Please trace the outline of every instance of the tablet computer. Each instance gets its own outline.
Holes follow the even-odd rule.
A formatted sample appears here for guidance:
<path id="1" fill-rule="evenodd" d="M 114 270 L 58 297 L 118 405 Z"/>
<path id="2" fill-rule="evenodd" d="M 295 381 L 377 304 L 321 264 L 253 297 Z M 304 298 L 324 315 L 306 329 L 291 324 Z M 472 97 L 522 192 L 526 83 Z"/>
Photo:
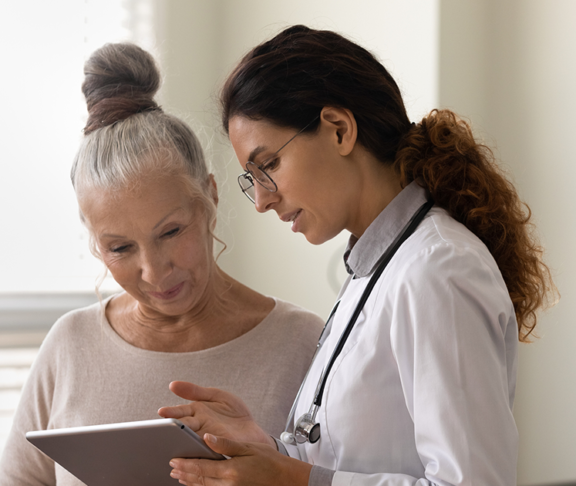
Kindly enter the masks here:
<path id="1" fill-rule="evenodd" d="M 171 478 L 169 462 L 174 457 L 215 459 L 219 460 L 226 458 L 212 451 L 196 433 L 176 419 L 159 419 L 152 420 L 27 432 L 26 439 L 72 474 L 89 486 L 124 486 L 131 484 L 142 486 L 174 486 L 179 484 L 178 480 Z"/>

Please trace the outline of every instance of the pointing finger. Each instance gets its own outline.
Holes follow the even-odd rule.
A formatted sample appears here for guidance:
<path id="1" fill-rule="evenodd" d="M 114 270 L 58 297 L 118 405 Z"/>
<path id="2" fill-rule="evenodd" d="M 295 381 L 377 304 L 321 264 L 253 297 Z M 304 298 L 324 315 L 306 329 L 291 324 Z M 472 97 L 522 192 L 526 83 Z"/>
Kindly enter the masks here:
<path id="1" fill-rule="evenodd" d="M 202 387 L 188 382 L 180 381 L 172 381 L 169 387 L 172 392 L 178 396 L 187 400 L 196 401 L 219 401 L 223 392 L 215 388 Z"/>
<path id="2" fill-rule="evenodd" d="M 162 417 L 167 418 L 171 418 L 180 419 L 186 417 L 192 416 L 193 412 L 192 408 L 188 405 L 181 405 L 179 406 L 163 407 L 159 409 L 157 413 Z"/>

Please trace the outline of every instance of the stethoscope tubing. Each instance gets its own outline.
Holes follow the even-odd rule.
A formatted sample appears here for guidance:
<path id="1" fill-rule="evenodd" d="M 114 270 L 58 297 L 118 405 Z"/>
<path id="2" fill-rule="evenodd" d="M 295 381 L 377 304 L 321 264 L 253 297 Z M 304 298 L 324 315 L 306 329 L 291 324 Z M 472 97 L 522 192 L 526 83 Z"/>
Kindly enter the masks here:
<path id="1" fill-rule="evenodd" d="M 335 362 L 342 350 L 369 296 L 378 280 L 386 267 L 400 247 L 414 232 L 434 204 L 433 200 L 429 200 L 420 207 L 398 238 L 392 245 L 384 255 L 380 263 L 370 279 L 344 331 L 340 337 L 338 342 L 326 367 L 321 373 L 309 414 L 315 418 L 316 413 L 321 405 L 324 391 L 329 374 Z M 340 303 L 339 299 L 334 306 L 328 318 L 321 334 L 310 366 L 305 376 L 299 389 L 290 411 L 283 436 L 287 435 L 293 439 L 294 435 L 288 432 L 295 417 L 295 411 L 304 386 L 322 345 L 324 341 L 324 335 Z M 288 441 L 282 436 L 282 440 L 289 443 L 293 440 Z"/>
<path id="2" fill-rule="evenodd" d="M 322 345 L 323 343 L 323 338 L 328 326 L 336 312 L 337 309 L 340 303 L 340 300 L 338 300 L 333 307 L 319 337 L 315 352 L 313 356 L 309 367 L 303 379 L 293 403 L 288 416 L 285 428 L 285 431 L 289 431 L 288 430 L 292 424 L 295 414 L 295 410 L 307 379 Z"/>

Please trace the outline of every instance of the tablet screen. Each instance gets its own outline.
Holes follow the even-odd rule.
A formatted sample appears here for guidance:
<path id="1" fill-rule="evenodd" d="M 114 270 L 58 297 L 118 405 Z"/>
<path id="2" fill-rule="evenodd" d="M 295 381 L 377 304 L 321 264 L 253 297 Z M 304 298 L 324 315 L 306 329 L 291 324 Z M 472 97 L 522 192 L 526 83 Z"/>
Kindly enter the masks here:
<path id="1" fill-rule="evenodd" d="M 171 478 L 169 460 L 175 457 L 200 458 L 220 460 L 225 458 L 211 450 L 197 434 L 176 419 L 160 419 L 153 420 L 28 432 L 25 437 L 33 444 L 52 459 L 89 486 L 125 486 L 129 484 L 136 484 L 140 486 L 174 486 L 179 484 L 178 480 Z"/>

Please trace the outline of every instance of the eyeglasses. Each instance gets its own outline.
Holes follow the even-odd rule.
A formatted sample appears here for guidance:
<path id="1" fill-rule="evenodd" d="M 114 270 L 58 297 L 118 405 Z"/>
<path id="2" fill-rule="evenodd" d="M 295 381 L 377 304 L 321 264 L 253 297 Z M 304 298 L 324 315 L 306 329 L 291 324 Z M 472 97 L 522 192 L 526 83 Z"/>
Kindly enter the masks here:
<path id="1" fill-rule="evenodd" d="M 247 196 L 249 200 L 255 203 L 255 192 L 254 181 L 258 182 L 263 187 L 269 191 L 275 193 L 278 189 L 276 184 L 273 180 L 266 172 L 264 168 L 269 162 L 277 156 L 279 152 L 289 144 L 293 140 L 302 133 L 319 118 L 319 114 L 309 123 L 291 138 L 270 157 L 263 162 L 262 164 L 258 165 L 251 161 L 246 162 L 246 171 L 238 176 L 238 183 L 243 193 Z"/>

